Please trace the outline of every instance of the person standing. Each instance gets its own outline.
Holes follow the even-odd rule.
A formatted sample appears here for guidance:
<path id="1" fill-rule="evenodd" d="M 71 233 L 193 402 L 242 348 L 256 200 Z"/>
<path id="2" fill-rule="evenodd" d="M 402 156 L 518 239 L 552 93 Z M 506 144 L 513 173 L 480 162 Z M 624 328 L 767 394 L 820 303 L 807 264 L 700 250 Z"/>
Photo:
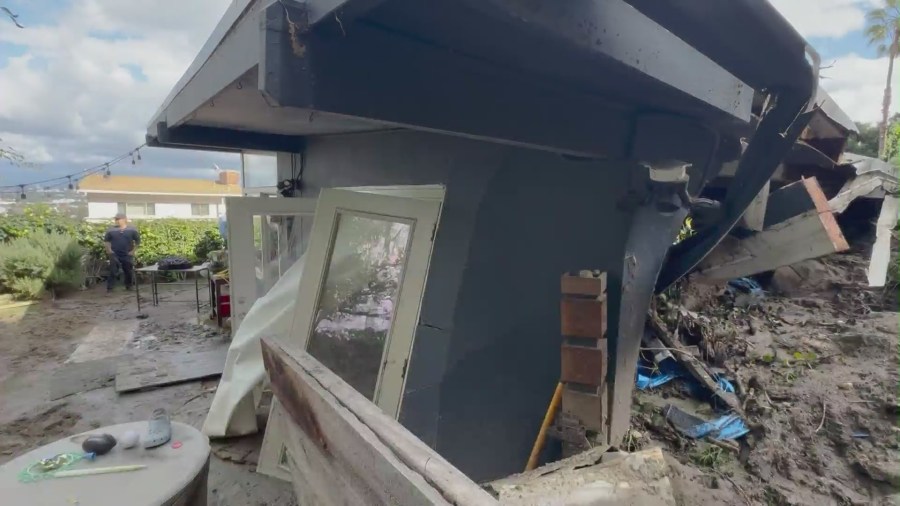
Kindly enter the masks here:
<path id="1" fill-rule="evenodd" d="M 137 248 L 140 244 L 140 235 L 134 227 L 128 225 L 128 221 L 125 213 L 117 213 L 115 217 L 115 226 L 107 230 L 104 237 L 104 245 L 109 258 L 109 275 L 107 281 L 107 291 L 111 292 L 115 284 L 115 280 L 120 266 L 123 272 L 124 282 L 126 290 L 131 290 L 134 280 L 134 255 Z"/>

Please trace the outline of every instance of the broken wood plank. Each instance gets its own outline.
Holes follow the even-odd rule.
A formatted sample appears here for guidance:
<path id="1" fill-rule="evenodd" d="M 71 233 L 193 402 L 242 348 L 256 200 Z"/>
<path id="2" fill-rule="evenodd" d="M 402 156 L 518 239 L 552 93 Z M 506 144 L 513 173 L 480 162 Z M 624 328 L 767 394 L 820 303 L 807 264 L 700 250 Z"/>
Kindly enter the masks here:
<path id="1" fill-rule="evenodd" d="M 876 239 L 873 245 L 867 272 L 868 286 L 873 287 L 881 287 L 885 286 L 891 253 L 890 248 L 892 230 L 897 226 L 900 199 L 893 195 L 886 195 L 883 200 L 876 227 Z"/>
<path id="2" fill-rule="evenodd" d="M 220 376 L 224 369 L 227 350 L 227 345 L 212 351 L 191 353 L 150 352 L 136 357 L 130 361 L 126 360 L 120 361 L 117 370 L 115 382 L 115 390 L 120 393 L 170 385 L 213 377 Z"/>
<path id="3" fill-rule="evenodd" d="M 55 370 L 49 382 L 49 400 L 56 400 L 73 394 L 90 391 L 112 385 L 116 377 L 117 365 L 121 357 L 108 357 L 103 359 L 81 362 L 64 364 Z"/>
<path id="4" fill-rule="evenodd" d="M 605 337 L 607 321 L 607 314 L 605 301 L 592 299 L 562 298 L 561 303 L 561 332 L 563 336 L 601 339 Z"/>
<path id="5" fill-rule="evenodd" d="M 701 263 L 693 279 L 703 282 L 720 282 L 773 270 L 779 267 L 793 264 L 800 261 L 819 257 L 850 249 L 832 213 L 813 209 L 744 239 L 726 237 Z"/>
<path id="6" fill-rule="evenodd" d="M 677 339 L 669 333 L 665 326 L 651 310 L 648 316 L 648 322 L 657 337 L 669 348 L 674 351 L 673 355 L 680 364 L 698 381 L 734 412 L 743 416 L 743 410 L 739 400 L 735 394 L 722 389 L 703 363 L 693 357 Z"/>
<path id="7" fill-rule="evenodd" d="M 564 274 L 561 279 L 561 293 L 568 295 L 601 296 L 606 293 L 607 283 L 607 274 L 604 272 L 597 277 L 585 277 L 578 275 L 574 275 Z"/>
<path id="8" fill-rule="evenodd" d="M 271 338 L 263 338 L 262 345 L 264 363 L 270 378 L 273 391 L 288 415 L 285 419 L 288 433 L 287 441 L 295 487 L 302 504 L 385 504 L 406 505 L 437 504 L 494 505 L 497 501 L 396 421 L 304 351 L 283 346 Z"/>
<path id="9" fill-rule="evenodd" d="M 866 197 L 879 197 L 883 196 L 883 190 L 885 183 L 885 179 L 876 173 L 859 175 L 846 182 L 839 192 L 829 202 L 829 206 L 832 212 L 839 214 L 844 212 L 852 202 L 859 198 Z"/>
<path id="10" fill-rule="evenodd" d="M 760 191 L 752 201 L 743 214 L 741 220 L 741 226 L 747 229 L 758 232 L 763 230 L 770 193 L 770 183 L 768 180 Z"/>
<path id="11" fill-rule="evenodd" d="M 763 230 L 814 209 L 819 209 L 820 212 L 826 212 L 831 210 L 823 190 L 815 177 L 809 177 L 786 185 L 771 193 L 768 198 Z"/>
<path id="12" fill-rule="evenodd" d="M 605 351 L 601 349 L 578 346 L 562 345 L 561 350 L 561 381 L 565 383 L 576 383 L 598 387 L 605 383 L 606 363 Z"/>

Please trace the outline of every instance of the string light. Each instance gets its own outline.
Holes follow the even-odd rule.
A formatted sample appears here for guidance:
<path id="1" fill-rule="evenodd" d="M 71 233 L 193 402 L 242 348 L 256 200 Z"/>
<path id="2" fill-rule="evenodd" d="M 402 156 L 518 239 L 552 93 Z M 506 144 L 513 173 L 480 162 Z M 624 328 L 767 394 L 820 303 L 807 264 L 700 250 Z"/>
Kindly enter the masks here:
<path id="1" fill-rule="evenodd" d="M 131 157 L 134 164 L 134 157 L 141 161 L 140 149 L 146 146 L 143 144 L 127 152 L 108 161 L 80 171 L 70 174 L 27 183 L 0 186 L 0 194 L 5 193 L 14 194 L 18 193 L 21 199 L 25 199 L 26 190 L 31 187 L 38 189 L 63 188 L 65 184 L 71 189 L 78 189 L 77 181 L 84 177 L 95 174 L 102 173 L 107 176 L 111 176 L 111 166 L 124 160 Z"/>

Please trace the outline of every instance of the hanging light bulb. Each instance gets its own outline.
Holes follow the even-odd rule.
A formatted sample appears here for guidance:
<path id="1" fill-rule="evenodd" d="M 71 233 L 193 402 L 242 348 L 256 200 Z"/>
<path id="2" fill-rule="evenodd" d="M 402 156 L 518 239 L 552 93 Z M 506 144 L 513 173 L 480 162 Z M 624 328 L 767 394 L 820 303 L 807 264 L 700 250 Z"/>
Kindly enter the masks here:
<path id="1" fill-rule="evenodd" d="M 106 169 L 105 172 L 105 176 L 107 177 L 111 176 L 111 172 L 109 164 L 108 163 L 104 165 Z"/>
<path id="2" fill-rule="evenodd" d="M 137 156 L 137 160 L 140 161 L 141 161 L 141 155 L 139 149 L 139 147 L 136 151 Z"/>
<path id="3" fill-rule="evenodd" d="M 67 176 L 68 180 L 68 189 L 73 191 L 74 187 L 71 176 Z"/>
<path id="4" fill-rule="evenodd" d="M 134 165 L 136 165 L 135 151 L 131 153 L 132 157 L 131 164 Z"/>
<path id="5" fill-rule="evenodd" d="M 25 193 L 25 187 L 24 185 L 20 185 L 20 192 L 21 190 L 20 199 L 22 200 L 26 200 L 27 197 Z"/>

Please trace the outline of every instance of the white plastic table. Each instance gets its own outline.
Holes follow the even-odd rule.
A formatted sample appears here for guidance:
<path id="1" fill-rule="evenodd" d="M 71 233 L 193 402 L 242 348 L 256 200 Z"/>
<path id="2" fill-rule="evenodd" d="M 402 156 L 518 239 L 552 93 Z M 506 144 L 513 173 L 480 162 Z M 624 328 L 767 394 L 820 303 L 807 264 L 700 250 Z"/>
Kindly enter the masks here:
<path id="1" fill-rule="evenodd" d="M 68 468 L 72 470 L 138 464 L 147 465 L 145 469 L 119 473 L 60 478 L 49 478 L 29 483 L 21 483 L 18 478 L 19 473 L 34 462 L 63 453 L 82 452 L 81 443 L 87 435 L 108 433 L 119 439 L 127 430 L 135 430 L 142 435 L 146 432 L 147 421 L 105 427 L 60 440 L 34 450 L 0 466 L 0 503 L 5 505 L 56 506 L 206 506 L 208 466 L 210 450 L 208 438 L 197 430 L 181 423 L 172 422 L 173 438 L 168 444 L 147 451 L 140 446 L 124 450 L 119 442 L 111 452 L 92 461 L 81 460 Z M 178 449 L 172 447 L 175 441 L 182 443 Z"/>

